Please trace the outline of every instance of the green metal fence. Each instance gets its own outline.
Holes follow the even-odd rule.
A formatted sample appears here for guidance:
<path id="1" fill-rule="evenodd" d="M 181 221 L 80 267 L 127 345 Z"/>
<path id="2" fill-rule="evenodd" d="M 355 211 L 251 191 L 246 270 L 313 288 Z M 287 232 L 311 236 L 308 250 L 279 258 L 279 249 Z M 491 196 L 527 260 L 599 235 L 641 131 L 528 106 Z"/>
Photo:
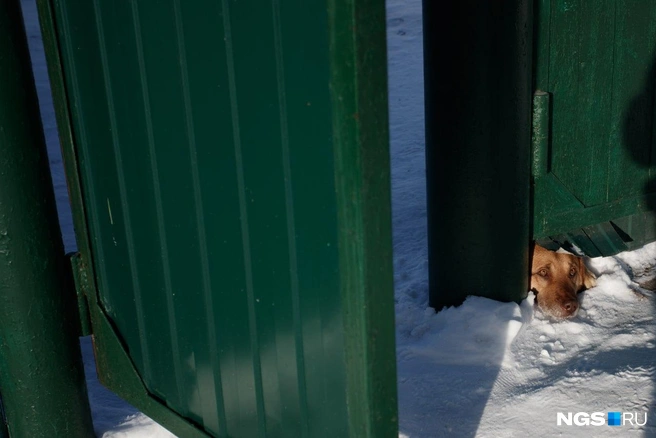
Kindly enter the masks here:
<path id="1" fill-rule="evenodd" d="M 508 301 L 520 301 L 528 289 L 529 240 L 534 240 L 553 249 L 561 245 L 577 244 L 588 256 L 611 255 L 656 240 L 656 200 L 654 114 L 654 77 L 656 70 L 656 6 L 649 2 L 536 0 L 500 2 L 463 1 L 448 5 L 424 1 L 425 74 L 426 86 L 426 136 L 431 304 L 437 308 L 461 303 L 467 295 L 478 295 Z"/>
<path id="2" fill-rule="evenodd" d="M 654 83 L 656 59 L 656 6 L 650 2 L 626 2 L 607 0 L 598 2 L 541 0 L 537 2 L 535 42 L 535 89 L 547 94 L 540 98 L 536 96 L 535 107 L 545 115 L 534 128 L 544 134 L 543 142 L 534 142 L 534 153 L 538 158 L 533 168 L 535 205 L 533 235 L 545 243 L 569 241 L 578 245 L 590 256 L 609 255 L 637 247 L 656 239 L 656 200 L 654 116 Z"/>
<path id="3" fill-rule="evenodd" d="M 315 2 L 149 1 L 39 1 L 73 207 L 80 254 L 73 259 L 78 287 L 88 298 L 100 378 L 106 385 L 180 436 L 327 436 L 381 437 L 397 435 L 396 392 L 391 246 L 384 2 L 371 0 Z"/>

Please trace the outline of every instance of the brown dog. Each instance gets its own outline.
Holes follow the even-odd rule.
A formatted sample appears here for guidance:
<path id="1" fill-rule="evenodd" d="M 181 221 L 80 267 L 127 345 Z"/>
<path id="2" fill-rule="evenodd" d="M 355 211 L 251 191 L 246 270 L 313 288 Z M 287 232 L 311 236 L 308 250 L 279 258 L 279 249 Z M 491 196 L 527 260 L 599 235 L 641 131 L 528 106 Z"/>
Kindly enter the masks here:
<path id="1" fill-rule="evenodd" d="M 571 254 L 559 253 L 548 250 L 536 244 L 534 248 L 530 289 L 535 292 L 538 305 L 546 314 L 556 318 L 567 318 L 575 316 L 579 307 L 577 293 L 596 285 L 595 277 L 585 266 L 582 258 Z"/>

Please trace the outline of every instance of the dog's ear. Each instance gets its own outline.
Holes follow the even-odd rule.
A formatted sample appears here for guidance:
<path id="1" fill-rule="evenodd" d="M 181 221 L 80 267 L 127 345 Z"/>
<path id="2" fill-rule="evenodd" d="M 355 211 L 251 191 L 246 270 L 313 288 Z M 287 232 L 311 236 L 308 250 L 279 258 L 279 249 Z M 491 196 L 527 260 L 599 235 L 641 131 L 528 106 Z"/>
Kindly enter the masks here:
<path id="1" fill-rule="evenodd" d="M 583 260 L 583 258 L 579 257 L 579 271 L 582 276 L 583 280 L 583 286 L 581 290 L 585 289 L 589 289 L 596 286 L 596 278 L 594 274 L 588 270 Z"/>

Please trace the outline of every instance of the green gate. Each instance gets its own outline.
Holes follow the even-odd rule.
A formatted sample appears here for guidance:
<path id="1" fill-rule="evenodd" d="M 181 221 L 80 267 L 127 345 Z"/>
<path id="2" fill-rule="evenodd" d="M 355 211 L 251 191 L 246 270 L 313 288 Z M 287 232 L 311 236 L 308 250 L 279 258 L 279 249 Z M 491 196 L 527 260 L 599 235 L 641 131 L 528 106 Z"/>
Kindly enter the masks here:
<path id="1" fill-rule="evenodd" d="M 100 378 L 107 386 L 182 437 L 203 436 L 396 437 L 396 388 L 391 247 L 384 1 L 361 0 L 239 2 L 228 0 L 109 1 L 41 0 L 39 4 L 74 209 L 80 255 L 73 258 L 79 287 L 88 299 Z"/>
<path id="2" fill-rule="evenodd" d="M 430 304 L 437 309 L 462 303 L 469 294 L 507 301 L 523 300 L 529 287 L 530 241 L 535 240 L 547 247 L 576 244 L 589 256 L 610 255 L 656 240 L 656 19 L 656 3 L 647 1 L 593 0 L 531 0 L 435 2 L 423 1 L 426 123 L 426 153 Z"/>
<path id="3" fill-rule="evenodd" d="M 609 255 L 641 245 L 656 238 L 656 131 L 654 102 L 656 74 L 656 6 L 651 2 L 608 0 L 596 1 L 574 0 L 539 0 L 535 12 L 535 76 L 533 162 L 534 192 L 534 237 L 545 243 L 551 240 L 561 243 L 567 241 L 577 244 L 590 256 Z"/>

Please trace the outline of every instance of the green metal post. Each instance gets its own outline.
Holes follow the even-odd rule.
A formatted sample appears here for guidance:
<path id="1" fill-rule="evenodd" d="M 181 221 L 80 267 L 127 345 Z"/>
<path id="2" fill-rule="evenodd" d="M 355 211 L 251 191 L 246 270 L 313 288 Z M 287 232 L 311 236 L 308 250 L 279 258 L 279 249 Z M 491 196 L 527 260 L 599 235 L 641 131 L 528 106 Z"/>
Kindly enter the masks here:
<path id="1" fill-rule="evenodd" d="M 67 268 L 57 217 L 44 140 L 19 0 L 0 1 L 0 387 L 9 434 L 12 438 L 65 437 L 89 437 L 94 436 L 76 328 L 75 292 L 66 288 L 64 275 Z"/>
<path id="2" fill-rule="evenodd" d="M 436 308 L 460 304 L 467 295 L 484 296 L 505 301 L 516 301 L 525 297 L 528 289 L 528 263 L 530 204 L 530 169 L 532 0 L 514 0 L 491 2 L 468 0 L 444 2 L 425 0 L 423 5 L 425 66 L 426 151 L 430 290 L 430 304 Z"/>

